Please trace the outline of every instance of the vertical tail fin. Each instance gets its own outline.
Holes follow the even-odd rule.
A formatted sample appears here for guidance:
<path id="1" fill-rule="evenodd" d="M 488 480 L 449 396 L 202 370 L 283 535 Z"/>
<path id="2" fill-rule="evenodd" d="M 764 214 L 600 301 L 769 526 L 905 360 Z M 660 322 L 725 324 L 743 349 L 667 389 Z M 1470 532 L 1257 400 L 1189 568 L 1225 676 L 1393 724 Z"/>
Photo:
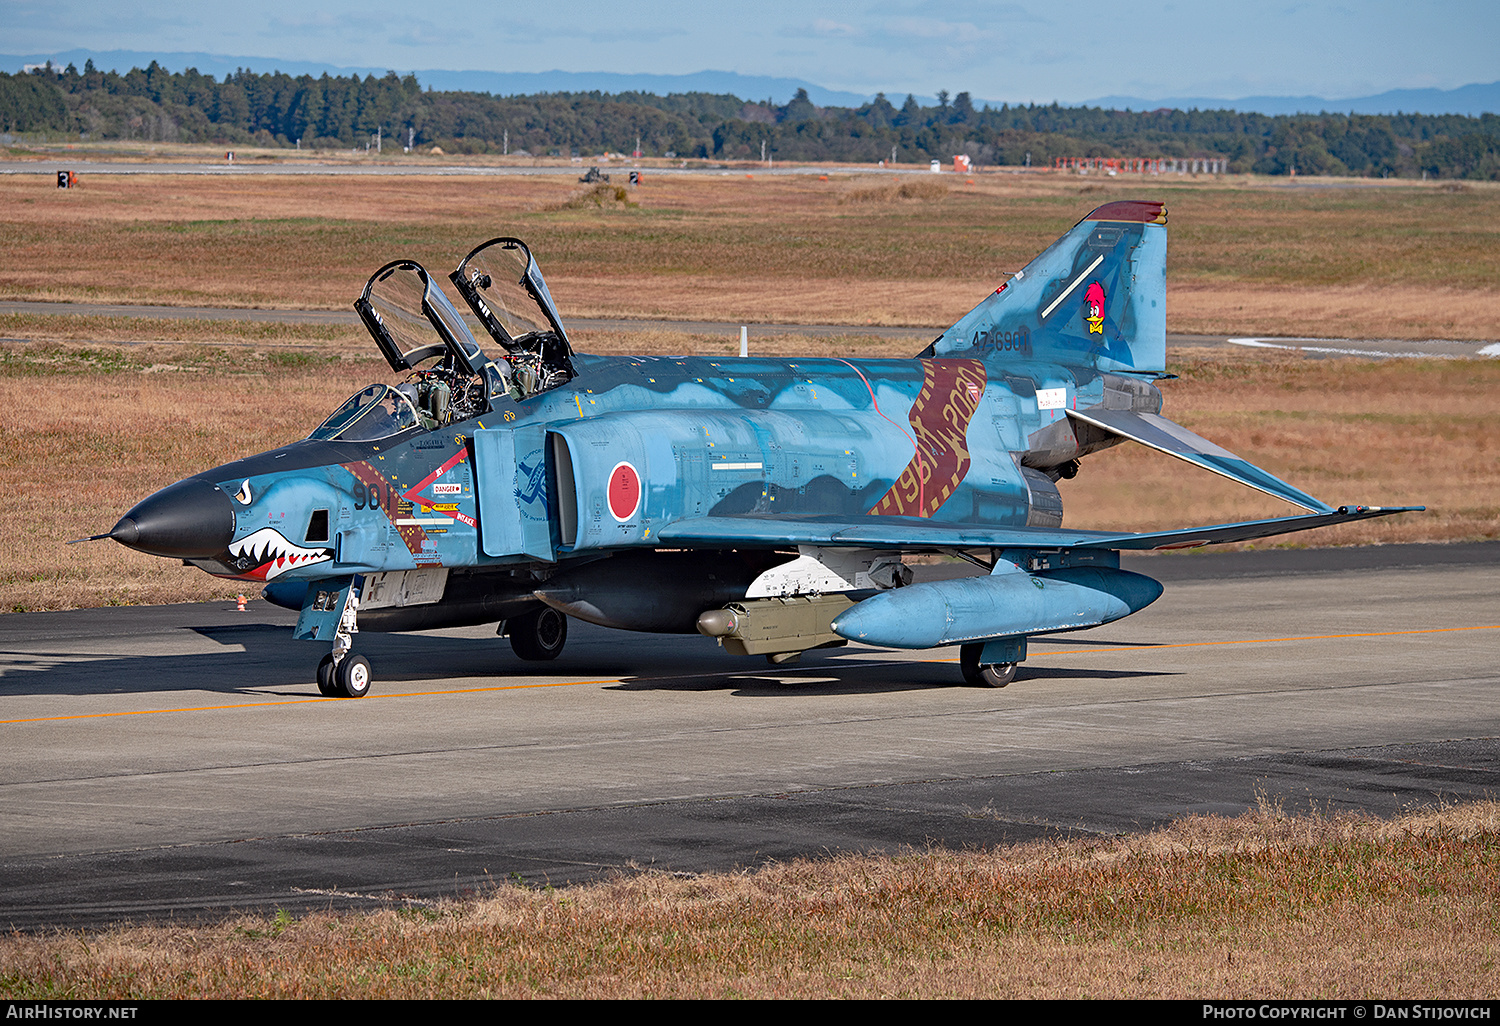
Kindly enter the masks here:
<path id="1" fill-rule="evenodd" d="M 1099 207 L 935 340 L 926 355 L 1024 361 L 1033 360 L 1119 372 L 1165 372 L 1165 305 L 1166 207 L 1157 201 L 1116 201 Z"/>

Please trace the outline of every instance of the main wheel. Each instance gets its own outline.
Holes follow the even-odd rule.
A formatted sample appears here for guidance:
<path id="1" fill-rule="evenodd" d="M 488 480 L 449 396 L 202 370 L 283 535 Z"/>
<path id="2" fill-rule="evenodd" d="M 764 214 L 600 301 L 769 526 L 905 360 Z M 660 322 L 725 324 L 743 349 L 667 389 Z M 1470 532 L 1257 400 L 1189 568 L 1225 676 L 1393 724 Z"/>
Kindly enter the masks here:
<path id="1" fill-rule="evenodd" d="M 334 675 L 340 693 L 349 698 L 361 698 L 368 694 L 372 681 L 371 668 L 368 660 L 364 656 L 350 654 L 346 656 L 337 666 Z"/>
<path id="2" fill-rule="evenodd" d="M 1005 663 L 989 664 L 980 666 L 979 671 L 980 683 L 984 686 L 994 688 L 1003 688 L 1013 681 L 1016 675 L 1018 663 Z"/>
<path id="3" fill-rule="evenodd" d="M 342 694 L 335 679 L 336 665 L 333 656 L 329 654 L 324 656 L 317 668 L 317 685 L 321 694 L 328 697 L 336 697 Z"/>
<path id="4" fill-rule="evenodd" d="M 532 661 L 542 661 L 554 659 L 561 653 L 567 637 L 567 617 L 551 607 L 544 607 L 536 611 L 516 617 L 507 622 L 507 631 L 512 649 L 520 659 Z"/>
<path id="5" fill-rule="evenodd" d="M 1015 677 L 1018 663 L 980 664 L 979 660 L 984 647 L 983 643 L 972 643 L 961 646 L 960 665 L 965 681 L 972 686 L 1002 688 L 1008 685 Z"/>

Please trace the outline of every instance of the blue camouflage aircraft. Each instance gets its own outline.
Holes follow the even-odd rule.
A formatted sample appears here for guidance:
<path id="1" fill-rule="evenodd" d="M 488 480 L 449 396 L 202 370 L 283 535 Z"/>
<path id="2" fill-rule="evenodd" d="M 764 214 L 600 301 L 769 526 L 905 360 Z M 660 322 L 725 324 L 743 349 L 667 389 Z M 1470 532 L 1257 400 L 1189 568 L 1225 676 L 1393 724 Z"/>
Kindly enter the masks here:
<path id="1" fill-rule="evenodd" d="M 301 610 L 294 636 L 331 646 L 316 673 L 323 694 L 362 697 L 371 686 L 370 662 L 350 649 L 357 630 L 398 631 L 498 622 L 520 659 L 551 660 L 564 648 L 568 616 L 622 630 L 706 634 L 732 653 L 790 662 L 806 650 L 856 641 L 911 650 L 960 644 L 963 676 L 973 685 L 1006 686 L 1026 654 L 1028 636 L 1105 624 L 1145 607 L 1163 592 L 1158 581 L 1119 568 L 1119 552 L 1240 541 L 1401 512 L 1405 509 L 1326 504 L 1161 416 L 1165 357 L 1166 209 L 1154 201 L 1101 205 L 911 360 L 594 357 L 575 353 L 538 266 L 522 240 L 498 237 L 469 252 L 449 279 L 498 350 L 491 360 L 427 270 L 407 260 L 377 270 L 354 306 L 402 384 L 373 384 L 351 397 L 305 439 L 189 477 L 141 501 L 104 537 L 234 580 L 264 582 L 268 600 Z M 1065 529 L 1057 480 L 1075 476 L 1081 458 L 1129 439 L 1300 506 L 1304 515 L 1140 534 Z M 914 585 L 904 555 L 950 553 L 988 571 L 971 577 Z"/>

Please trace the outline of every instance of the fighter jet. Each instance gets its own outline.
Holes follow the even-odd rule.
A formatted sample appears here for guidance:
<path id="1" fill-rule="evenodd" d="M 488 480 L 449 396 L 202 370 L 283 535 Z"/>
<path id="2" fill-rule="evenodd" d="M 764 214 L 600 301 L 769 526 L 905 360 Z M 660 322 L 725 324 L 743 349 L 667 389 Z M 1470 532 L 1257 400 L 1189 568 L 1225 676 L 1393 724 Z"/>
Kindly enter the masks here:
<path id="1" fill-rule="evenodd" d="M 565 646 L 568 617 L 622 630 L 709 635 L 731 654 L 787 663 L 808 650 L 856 642 L 907 649 L 960 645 L 962 676 L 973 685 L 1005 687 L 1034 636 L 1101 625 L 1143 609 L 1163 592 L 1157 580 L 1119 568 L 1121 550 L 1176 548 L 1260 538 L 1423 508 L 1326 504 L 1160 415 L 1166 351 L 1166 209 L 1158 202 L 1122 201 L 1099 206 L 912 359 L 609 357 L 576 354 L 531 250 L 518 238 L 494 238 L 471 251 L 448 278 L 492 347 L 489 355 L 434 277 L 415 261 L 395 260 L 372 275 L 354 307 L 401 383 L 374 383 L 351 396 L 305 439 L 206 471 L 162 489 L 130 510 L 104 538 L 232 580 L 263 583 L 269 601 L 301 610 L 294 637 L 329 646 L 315 674 L 322 694 L 360 698 L 371 688 L 371 664 L 352 649 L 358 630 L 403 631 L 497 622 L 521 660 L 552 660 Z M 1302 507 L 1304 514 L 1143 534 L 1066 529 L 1057 481 L 1077 474 L 1083 457 L 1130 440 Z M 915 584 L 906 557 L 942 553 L 976 565 L 973 577 Z"/>

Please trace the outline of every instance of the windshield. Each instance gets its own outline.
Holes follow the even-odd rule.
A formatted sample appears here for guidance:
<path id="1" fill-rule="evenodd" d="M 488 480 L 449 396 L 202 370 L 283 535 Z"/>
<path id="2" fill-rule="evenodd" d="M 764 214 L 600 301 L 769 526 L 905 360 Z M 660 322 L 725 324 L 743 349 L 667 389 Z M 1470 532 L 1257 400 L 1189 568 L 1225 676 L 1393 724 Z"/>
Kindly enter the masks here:
<path id="1" fill-rule="evenodd" d="M 419 426 L 419 418 L 407 396 L 386 384 L 373 384 L 352 396 L 332 415 L 308 436 L 312 439 L 354 441 L 364 441 L 384 438 Z"/>

